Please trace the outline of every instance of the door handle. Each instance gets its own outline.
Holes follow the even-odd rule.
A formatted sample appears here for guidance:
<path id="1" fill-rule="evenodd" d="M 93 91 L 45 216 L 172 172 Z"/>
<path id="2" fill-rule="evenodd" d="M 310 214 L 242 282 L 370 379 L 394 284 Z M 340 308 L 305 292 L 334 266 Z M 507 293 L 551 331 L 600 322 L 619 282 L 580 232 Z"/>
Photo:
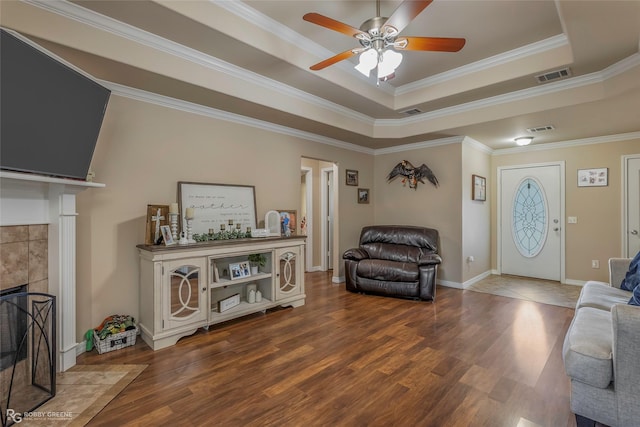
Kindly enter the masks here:
<path id="1" fill-rule="evenodd" d="M 558 227 L 556 227 L 552 230 L 554 231 L 558 231 L 561 229 Z"/>
<path id="2" fill-rule="evenodd" d="M 630 234 L 634 235 L 638 235 L 638 231 L 637 230 L 633 230 L 629 232 L 631 233 Z"/>

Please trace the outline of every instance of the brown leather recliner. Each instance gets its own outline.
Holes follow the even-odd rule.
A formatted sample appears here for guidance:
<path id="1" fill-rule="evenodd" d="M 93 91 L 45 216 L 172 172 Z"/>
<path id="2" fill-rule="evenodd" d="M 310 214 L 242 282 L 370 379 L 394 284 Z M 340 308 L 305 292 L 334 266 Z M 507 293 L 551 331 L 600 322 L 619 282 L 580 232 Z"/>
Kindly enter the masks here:
<path id="1" fill-rule="evenodd" d="M 435 301 L 437 267 L 443 261 L 437 252 L 439 234 L 437 230 L 423 227 L 382 225 L 364 227 L 361 233 L 359 247 L 347 250 L 343 255 L 345 262 L 346 289 L 353 292 L 369 293 Z"/>

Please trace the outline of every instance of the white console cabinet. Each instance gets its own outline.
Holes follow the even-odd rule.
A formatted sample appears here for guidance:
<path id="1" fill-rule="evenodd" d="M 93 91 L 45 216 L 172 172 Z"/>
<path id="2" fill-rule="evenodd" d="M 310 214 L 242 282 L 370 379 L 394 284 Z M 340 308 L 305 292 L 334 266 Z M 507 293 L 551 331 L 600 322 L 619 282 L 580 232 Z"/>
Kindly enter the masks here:
<path id="1" fill-rule="evenodd" d="M 140 257 L 140 306 L 139 325 L 142 339 L 155 350 L 173 345 L 182 337 L 193 334 L 197 329 L 277 306 L 301 306 L 305 303 L 304 278 L 304 237 L 293 237 L 283 238 L 261 238 L 217 241 L 165 247 L 161 246 L 138 245 Z M 231 277 L 237 266 L 248 262 L 248 254 L 261 253 L 266 259 L 266 265 L 253 275 L 244 271 Z M 262 297 L 260 301 L 250 301 L 249 294 L 252 288 Z"/>

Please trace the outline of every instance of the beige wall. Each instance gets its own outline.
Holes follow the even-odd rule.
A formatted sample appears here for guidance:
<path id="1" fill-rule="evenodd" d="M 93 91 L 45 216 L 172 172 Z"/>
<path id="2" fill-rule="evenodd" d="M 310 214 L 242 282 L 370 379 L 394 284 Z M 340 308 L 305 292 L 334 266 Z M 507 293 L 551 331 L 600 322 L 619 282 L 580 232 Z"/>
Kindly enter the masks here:
<path id="1" fill-rule="evenodd" d="M 440 253 L 443 259 L 439 274 L 440 280 L 458 283 L 462 282 L 462 272 L 460 266 L 462 255 L 462 201 L 461 197 L 462 181 L 462 144 L 457 143 L 375 156 L 375 172 L 373 196 L 370 201 L 374 204 L 375 224 L 402 224 L 431 227 L 438 230 L 440 237 Z M 396 164 L 407 159 L 417 168 L 424 163 L 433 171 L 441 186 L 437 188 L 425 180 L 426 184 L 419 183 L 417 189 L 410 189 L 408 183 L 404 188 L 399 177 L 387 184 L 386 177 Z"/>
<path id="2" fill-rule="evenodd" d="M 462 235 L 462 252 L 460 262 L 462 273 L 462 283 L 473 279 L 489 271 L 491 266 L 491 240 L 490 203 L 494 196 L 489 190 L 486 195 L 486 201 L 472 201 L 472 175 L 479 175 L 487 179 L 487 189 L 490 189 L 491 165 L 491 158 L 490 154 L 469 143 L 462 143 L 462 150 Z M 473 262 L 467 261 L 470 256 L 474 258 Z"/>
<path id="3" fill-rule="evenodd" d="M 621 162 L 621 155 L 640 153 L 640 140 L 604 143 L 543 150 L 532 150 L 514 154 L 492 155 L 491 193 L 496 195 L 496 172 L 498 167 L 558 161 L 565 160 L 565 185 L 566 189 L 565 206 L 566 216 L 575 216 L 578 220 L 577 224 L 565 224 L 566 257 L 565 268 L 567 281 L 580 281 L 593 280 L 608 281 L 607 259 L 611 257 L 621 256 L 621 217 L 622 213 Z M 577 187 L 577 169 L 604 168 L 609 168 L 608 187 Z M 492 268 L 497 268 L 497 247 L 495 228 L 491 235 L 492 259 Z M 496 197 L 491 197 L 491 223 L 496 225 Z M 600 269 L 591 269 L 591 260 L 600 260 Z"/>
<path id="4" fill-rule="evenodd" d="M 105 316 L 116 313 L 138 315 L 138 254 L 135 246 L 144 241 L 146 204 L 167 204 L 177 200 L 177 181 L 184 181 L 255 185 L 258 218 L 263 218 L 267 210 L 288 207 L 294 208 L 300 204 L 300 157 L 322 158 L 337 162 L 342 175 L 344 168 L 362 170 L 361 180 L 371 180 L 373 165 L 373 156 L 274 132 L 163 107 L 112 95 L 92 164 L 96 182 L 106 183 L 106 188 L 89 190 L 78 194 L 77 271 L 77 334 L 79 341 L 86 330 L 97 325 Z M 373 222 L 373 205 L 358 205 L 351 191 L 339 180 L 340 252 L 356 243 L 361 227 Z M 342 265 L 335 275 L 341 275 Z"/>

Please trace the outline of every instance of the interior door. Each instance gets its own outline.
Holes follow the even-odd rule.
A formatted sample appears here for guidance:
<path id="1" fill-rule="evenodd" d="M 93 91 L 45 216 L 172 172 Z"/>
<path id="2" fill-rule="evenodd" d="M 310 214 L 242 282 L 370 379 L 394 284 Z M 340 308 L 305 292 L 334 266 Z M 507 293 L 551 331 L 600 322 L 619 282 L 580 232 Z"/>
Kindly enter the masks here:
<path id="1" fill-rule="evenodd" d="M 561 281 L 561 254 L 563 230 L 561 194 L 561 166 L 557 164 L 501 168 L 499 181 L 500 187 L 500 266 L 501 273 Z"/>
<path id="2" fill-rule="evenodd" d="M 334 238 L 333 240 L 334 232 L 333 226 L 334 204 L 333 172 L 331 169 L 326 175 L 327 185 L 328 191 L 327 195 L 328 199 L 327 208 L 327 252 L 326 250 L 327 261 L 326 265 L 329 270 L 333 269 L 333 252 Z"/>
<path id="3" fill-rule="evenodd" d="M 626 254 L 622 254 L 627 257 L 634 257 L 640 250 L 640 155 L 636 156 L 630 156 L 625 159 L 626 163 L 625 167 L 626 173 L 625 181 L 626 193 L 624 197 L 626 197 L 626 222 L 625 226 Z"/>

